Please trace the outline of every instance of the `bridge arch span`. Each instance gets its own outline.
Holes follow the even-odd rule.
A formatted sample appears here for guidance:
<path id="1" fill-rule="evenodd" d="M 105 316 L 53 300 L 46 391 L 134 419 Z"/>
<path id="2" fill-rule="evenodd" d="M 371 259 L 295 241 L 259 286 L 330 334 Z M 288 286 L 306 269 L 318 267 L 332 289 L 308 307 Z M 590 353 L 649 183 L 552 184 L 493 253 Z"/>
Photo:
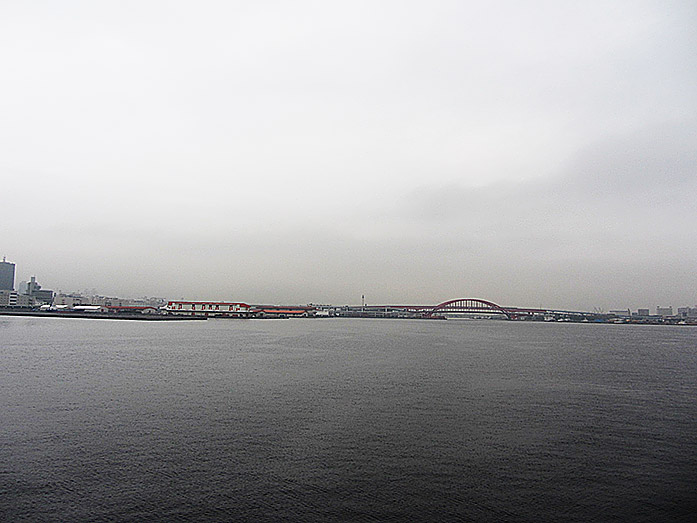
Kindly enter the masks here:
<path id="1" fill-rule="evenodd" d="M 470 313 L 493 314 L 503 314 L 507 319 L 511 319 L 511 314 L 504 308 L 492 302 L 474 298 L 462 298 L 447 301 L 435 306 L 425 314 L 429 317 L 438 312 L 447 313 Z"/>

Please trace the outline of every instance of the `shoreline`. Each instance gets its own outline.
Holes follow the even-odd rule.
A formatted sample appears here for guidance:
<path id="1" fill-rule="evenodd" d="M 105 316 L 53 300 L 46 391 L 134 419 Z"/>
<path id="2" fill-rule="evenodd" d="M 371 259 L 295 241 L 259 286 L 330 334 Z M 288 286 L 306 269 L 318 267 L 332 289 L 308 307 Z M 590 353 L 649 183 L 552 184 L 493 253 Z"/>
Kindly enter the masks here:
<path id="1" fill-rule="evenodd" d="M 182 316 L 170 315 L 148 314 L 106 313 L 98 312 L 31 311 L 0 310 L 0 316 L 46 317 L 72 318 L 81 319 L 97 319 L 120 320 L 155 321 L 174 321 L 207 320 L 208 318 L 204 316 Z"/>
<path id="2" fill-rule="evenodd" d="M 0 316 L 25 317 L 43 317 L 85 319 L 152 321 L 199 321 L 213 319 L 236 320 L 256 320 L 291 319 L 287 316 L 243 317 L 228 317 L 216 315 L 210 316 L 196 316 L 172 314 L 155 314 L 67 311 L 45 311 L 0 309 Z M 653 325 L 689 327 L 697 327 L 697 323 L 689 322 L 658 322 L 624 321 L 585 322 L 581 321 L 553 321 L 507 320 L 516 322 L 554 324 L 562 323 L 606 325 Z M 471 321 L 476 321 L 484 318 L 467 318 L 449 319 L 441 317 L 433 318 L 385 317 L 366 315 L 340 315 L 329 317 L 308 317 L 304 319 L 330 319 L 334 318 L 355 319 L 410 320 Z M 505 321 L 490 319 L 488 321 Z"/>

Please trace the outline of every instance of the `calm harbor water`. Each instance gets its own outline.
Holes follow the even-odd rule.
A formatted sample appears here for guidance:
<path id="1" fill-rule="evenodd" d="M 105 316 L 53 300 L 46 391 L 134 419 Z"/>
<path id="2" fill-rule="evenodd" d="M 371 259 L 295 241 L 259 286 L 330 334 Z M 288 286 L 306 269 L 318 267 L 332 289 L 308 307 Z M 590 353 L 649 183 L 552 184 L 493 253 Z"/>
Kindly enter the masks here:
<path id="1" fill-rule="evenodd" d="M 497 321 L 287 320 L 150 323 L 123 321 L 0 317 L 0 521 L 152 520 L 351 521 L 693 521 L 697 499 L 697 328 L 623 325 L 549 324 Z"/>

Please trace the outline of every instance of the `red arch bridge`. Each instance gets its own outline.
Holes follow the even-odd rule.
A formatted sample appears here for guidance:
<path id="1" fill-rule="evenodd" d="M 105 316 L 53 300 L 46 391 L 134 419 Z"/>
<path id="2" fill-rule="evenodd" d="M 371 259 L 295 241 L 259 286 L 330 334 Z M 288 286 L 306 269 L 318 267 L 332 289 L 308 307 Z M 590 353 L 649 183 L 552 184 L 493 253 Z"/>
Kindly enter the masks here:
<path id="1" fill-rule="evenodd" d="M 332 308 L 332 313 L 339 316 L 385 318 L 412 318 L 441 319 L 447 317 L 486 317 L 512 320 L 529 319 L 553 319 L 571 318 L 580 319 L 592 317 L 593 313 L 502 306 L 490 301 L 476 298 L 462 298 L 445 301 L 437 305 L 373 305 L 349 306 Z"/>
<path id="2" fill-rule="evenodd" d="M 424 310 L 424 316 L 430 318 L 441 315 L 450 314 L 460 314 L 491 315 L 501 315 L 509 319 L 513 316 L 504 308 L 494 303 L 489 301 L 471 298 L 465 299 L 460 299 L 450 300 L 437 305 L 430 309 Z"/>

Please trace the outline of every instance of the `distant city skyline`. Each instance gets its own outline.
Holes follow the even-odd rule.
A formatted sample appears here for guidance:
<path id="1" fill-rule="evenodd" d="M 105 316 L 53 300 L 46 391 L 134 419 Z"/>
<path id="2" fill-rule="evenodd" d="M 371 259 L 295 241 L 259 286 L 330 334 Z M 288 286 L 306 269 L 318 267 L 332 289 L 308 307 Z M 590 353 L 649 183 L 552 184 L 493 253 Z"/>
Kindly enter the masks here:
<path id="1" fill-rule="evenodd" d="M 697 302 L 697 233 L 694 226 L 697 153 L 697 3 L 689 1 L 626 0 L 608 3 L 420 1 L 350 2 L 84 2 L 42 3 L 4 2 L 0 9 L 0 65 L 6 73 L 0 88 L 0 175 L 3 197 L 0 250 L 17 264 L 17 282 L 34 276 L 54 290 L 96 288 L 100 294 L 279 303 L 361 303 L 434 303 L 453 298 L 481 298 L 508 305 L 579 310 L 692 306 Z"/>
<path id="2" fill-rule="evenodd" d="M 156 296 L 142 294 L 134 296 L 115 293 L 101 293 L 96 288 L 88 289 L 75 289 L 67 290 L 59 289 L 56 293 L 43 289 L 32 275 L 29 280 L 20 282 L 17 292 L 43 298 L 45 304 L 48 296 L 55 296 L 60 305 L 83 303 L 78 297 L 91 298 L 90 304 L 110 304 L 112 299 L 117 300 L 118 303 L 126 303 L 132 300 L 142 299 L 163 301 L 176 299 L 176 296 Z M 683 303 L 678 306 L 661 304 L 649 307 L 645 306 L 608 309 L 597 307 L 590 309 L 572 309 L 553 305 L 545 308 L 561 310 L 575 310 L 589 312 L 599 312 L 621 315 L 631 315 L 646 316 L 650 315 L 665 316 L 682 315 L 691 317 L 696 315 L 697 305 Z M 366 303 L 365 295 L 361 295 L 360 302 L 325 303 L 325 305 L 332 305 L 336 306 L 349 305 L 355 306 L 360 305 L 366 306 L 387 305 L 437 305 L 439 302 L 425 303 L 408 302 L 402 300 L 380 303 Z M 318 301 L 309 301 L 303 302 L 291 300 L 283 303 L 290 305 L 320 304 Z M 230 297 L 211 300 L 206 297 L 195 298 L 208 302 L 229 302 Z M 517 307 L 521 304 L 505 303 L 499 305 Z M 2 259 L 4 264 L 11 265 L 14 271 L 15 265 Z M 268 300 L 260 300 L 259 303 L 272 303 Z M 484 298 L 470 296 L 466 297 L 463 296 L 459 298 Z M 93 303 L 95 298 L 99 298 L 98 303 Z M 528 304 L 522 307 L 533 307 Z M 250 300 L 240 300 L 249 302 L 254 303 Z"/>

